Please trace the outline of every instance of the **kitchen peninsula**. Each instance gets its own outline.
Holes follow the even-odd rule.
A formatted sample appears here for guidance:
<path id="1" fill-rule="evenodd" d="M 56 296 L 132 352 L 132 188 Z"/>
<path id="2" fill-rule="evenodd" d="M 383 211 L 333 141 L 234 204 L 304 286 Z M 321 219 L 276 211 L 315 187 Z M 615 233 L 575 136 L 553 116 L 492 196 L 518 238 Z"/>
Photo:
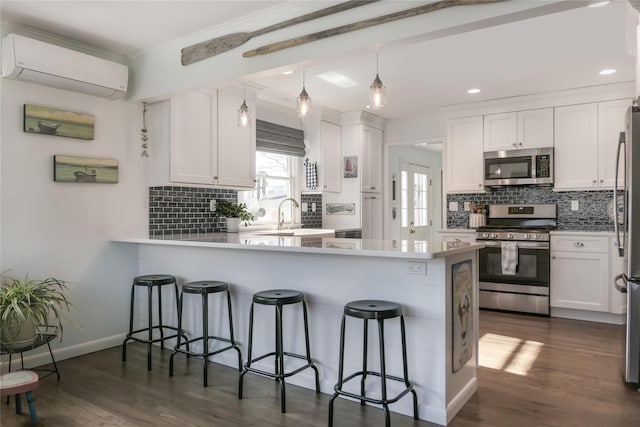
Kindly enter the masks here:
<path id="1" fill-rule="evenodd" d="M 180 282 L 209 279 L 230 282 L 236 338 L 246 359 L 248 316 L 252 295 L 259 290 L 287 288 L 303 291 L 308 305 L 312 356 L 319 367 L 322 393 L 332 393 L 337 377 L 340 322 L 344 305 L 349 301 L 363 299 L 391 300 L 403 305 L 406 322 L 409 376 L 417 391 L 420 419 L 446 425 L 477 390 L 476 373 L 478 346 L 478 303 L 477 251 L 483 245 L 475 244 L 444 251 L 425 241 L 403 241 L 260 235 L 225 233 L 214 233 L 194 239 L 177 240 L 133 238 L 114 239 L 112 244 L 127 252 L 133 262 L 138 261 L 138 274 L 166 273 L 175 275 Z M 387 373 L 401 376 L 401 360 L 399 321 L 388 321 L 385 328 Z M 287 351 L 303 353 L 304 341 L 296 305 L 284 310 L 284 344 Z M 262 354 L 273 350 L 273 313 L 256 309 L 257 328 L 254 333 L 254 354 Z M 355 323 L 347 329 L 350 345 L 345 356 L 345 373 L 361 370 L 361 326 Z M 219 305 L 223 301 L 214 301 L 210 309 L 215 323 L 213 333 L 225 335 L 228 327 Z M 184 319 L 188 333 L 200 333 L 189 326 L 198 324 L 199 307 L 185 305 Z M 313 375 L 306 371 L 287 379 L 288 383 L 314 389 Z M 412 415 L 412 401 L 407 397 L 390 406 L 391 411 Z M 212 360 L 230 366 L 238 366 L 234 355 L 222 353 Z M 379 368 L 377 351 L 370 351 L 369 367 Z M 377 343 L 377 328 L 369 327 L 371 343 Z M 172 298 L 164 299 L 166 314 L 172 311 Z M 372 390 L 379 390 L 379 382 L 372 378 L 368 382 Z M 388 385 L 390 395 L 400 386 L 391 381 Z M 178 374 L 185 367 L 178 363 L 176 369 Z"/>

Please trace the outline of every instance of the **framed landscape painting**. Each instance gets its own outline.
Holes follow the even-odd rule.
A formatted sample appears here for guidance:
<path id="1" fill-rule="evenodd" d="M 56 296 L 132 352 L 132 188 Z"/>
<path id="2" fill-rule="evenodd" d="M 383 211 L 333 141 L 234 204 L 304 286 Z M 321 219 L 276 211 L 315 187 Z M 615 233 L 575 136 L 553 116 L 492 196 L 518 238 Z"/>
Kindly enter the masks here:
<path id="1" fill-rule="evenodd" d="M 105 183 L 118 183 L 118 160 L 67 156 L 54 155 L 54 181 L 59 182 Z"/>
<path id="2" fill-rule="evenodd" d="M 94 140 L 94 116 L 80 113 L 64 111 L 59 109 L 28 104 L 24 104 L 24 115 L 23 130 L 26 132 L 90 140 Z"/>

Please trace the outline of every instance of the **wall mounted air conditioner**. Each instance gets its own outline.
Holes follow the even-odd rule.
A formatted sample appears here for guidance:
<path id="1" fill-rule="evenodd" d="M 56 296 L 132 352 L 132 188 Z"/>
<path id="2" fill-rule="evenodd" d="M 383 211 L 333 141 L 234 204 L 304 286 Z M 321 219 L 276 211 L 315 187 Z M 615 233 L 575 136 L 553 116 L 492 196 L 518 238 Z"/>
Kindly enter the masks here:
<path id="1" fill-rule="evenodd" d="M 126 94 L 128 79 L 128 67 L 120 64 L 61 47 L 39 41 L 15 34 L 10 34 L 2 39 L 2 77 L 6 77 L 47 86 L 78 92 L 111 99 L 120 98 Z"/>

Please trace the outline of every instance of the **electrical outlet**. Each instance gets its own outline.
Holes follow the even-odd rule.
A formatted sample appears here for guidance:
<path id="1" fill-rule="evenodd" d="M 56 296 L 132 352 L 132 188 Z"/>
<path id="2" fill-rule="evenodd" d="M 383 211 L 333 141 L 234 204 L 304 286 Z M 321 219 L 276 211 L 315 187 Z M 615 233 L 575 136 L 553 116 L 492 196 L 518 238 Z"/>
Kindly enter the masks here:
<path id="1" fill-rule="evenodd" d="M 470 202 L 464 202 L 464 211 L 470 211 Z"/>
<path id="2" fill-rule="evenodd" d="M 304 212 L 308 212 L 308 204 L 309 203 L 303 202 L 301 204 L 301 211 Z"/>
<path id="3" fill-rule="evenodd" d="M 215 199 L 211 199 L 209 203 L 209 209 L 212 213 L 213 212 L 216 210 L 216 201 Z"/>
<path id="4" fill-rule="evenodd" d="M 449 202 L 448 206 L 448 210 L 451 212 L 457 212 L 459 208 L 458 202 L 451 201 L 453 202 Z"/>
<path id="5" fill-rule="evenodd" d="M 311 210 L 312 212 L 316 212 L 316 204 L 314 201 L 311 205 Z"/>
<path id="6" fill-rule="evenodd" d="M 577 200 L 572 200 L 571 203 L 571 211 L 578 211 L 579 209 L 579 201 Z"/>
<path id="7" fill-rule="evenodd" d="M 420 275 L 426 275 L 426 263 L 420 262 L 409 262 L 408 265 L 408 272 L 409 274 Z"/>

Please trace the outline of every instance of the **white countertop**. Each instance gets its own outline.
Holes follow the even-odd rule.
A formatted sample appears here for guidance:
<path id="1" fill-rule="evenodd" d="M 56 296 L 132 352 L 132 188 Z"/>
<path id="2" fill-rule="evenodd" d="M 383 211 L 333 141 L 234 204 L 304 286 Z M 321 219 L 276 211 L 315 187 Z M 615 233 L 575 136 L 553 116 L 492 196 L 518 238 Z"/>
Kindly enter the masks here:
<path id="1" fill-rule="evenodd" d="M 147 238 L 113 238 L 114 242 L 160 245 L 221 248 L 306 253 L 400 258 L 415 259 L 429 259 L 449 256 L 482 248 L 484 244 L 476 244 L 447 250 L 443 250 L 438 242 L 401 240 L 380 240 L 326 237 L 276 236 L 257 235 L 250 233 L 208 233 L 203 235 L 175 236 L 151 239 Z"/>

